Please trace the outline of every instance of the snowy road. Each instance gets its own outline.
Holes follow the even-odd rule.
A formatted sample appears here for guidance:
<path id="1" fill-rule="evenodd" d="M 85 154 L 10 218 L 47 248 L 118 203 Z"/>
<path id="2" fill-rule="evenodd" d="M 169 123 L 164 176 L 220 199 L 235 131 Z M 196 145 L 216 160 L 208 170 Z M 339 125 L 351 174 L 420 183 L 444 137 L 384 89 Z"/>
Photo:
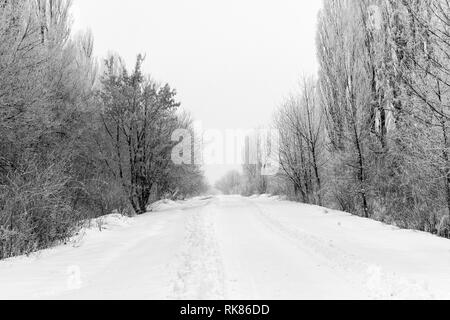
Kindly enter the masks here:
<path id="1" fill-rule="evenodd" d="M 395 299 L 450 298 L 450 241 L 424 233 L 402 230 L 373 221 L 322 208 L 280 201 L 272 198 L 213 197 L 208 199 L 196 199 L 182 203 L 161 205 L 157 212 L 132 219 L 111 216 L 107 218 L 102 233 L 95 226 L 82 238 L 72 244 L 47 250 L 28 258 L 23 257 L 0 262 L 0 299 L 16 298 L 73 299 Z"/>

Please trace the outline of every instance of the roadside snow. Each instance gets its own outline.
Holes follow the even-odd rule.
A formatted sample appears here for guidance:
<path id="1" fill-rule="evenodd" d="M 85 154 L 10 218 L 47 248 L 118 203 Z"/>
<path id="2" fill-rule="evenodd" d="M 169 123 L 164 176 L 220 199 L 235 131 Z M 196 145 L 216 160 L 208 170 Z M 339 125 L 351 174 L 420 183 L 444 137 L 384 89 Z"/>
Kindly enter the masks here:
<path id="1" fill-rule="evenodd" d="M 151 205 L 147 208 L 149 212 L 154 212 L 158 211 L 171 210 L 178 208 L 180 205 L 180 204 L 174 201 L 170 200 L 162 200 L 157 202 L 156 202 Z"/>
<path id="2" fill-rule="evenodd" d="M 153 204 L 151 213 L 133 218 L 111 215 L 92 221 L 72 243 L 36 253 L 29 257 L 20 257 L 0 262 L 0 299 L 275 299 L 450 299 L 450 241 L 419 232 L 402 230 L 373 221 L 318 207 L 293 203 L 266 195 L 243 198 L 238 196 L 202 197 L 180 202 L 164 201 Z"/>

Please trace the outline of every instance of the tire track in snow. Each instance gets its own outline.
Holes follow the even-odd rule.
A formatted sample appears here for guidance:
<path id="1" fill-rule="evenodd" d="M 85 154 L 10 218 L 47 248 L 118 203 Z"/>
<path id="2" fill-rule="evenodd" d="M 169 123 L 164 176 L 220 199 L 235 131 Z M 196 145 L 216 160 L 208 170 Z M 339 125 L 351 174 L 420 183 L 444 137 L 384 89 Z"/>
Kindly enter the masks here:
<path id="1" fill-rule="evenodd" d="M 330 242 L 312 235 L 296 226 L 286 225 L 255 203 L 249 199 L 246 199 L 256 210 L 261 221 L 268 229 L 289 241 L 302 250 L 308 250 L 311 255 L 322 258 L 326 265 L 343 276 L 351 283 L 365 287 L 371 299 L 434 299 L 433 294 L 429 292 L 426 284 L 413 281 L 400 276 L 394 273 L 386 272 L 379 266 L 366 262 L 355 256 L 350 254 L 335 246 Z"/>
<path id="2" fill-rule="evenodd" d="M 174 278 L 172 299 L 183 300 L 197 300 L 224 299 L 224 275 L 222 259 L 220 255 L 216 238 L 214 220 L 212 216 L 213 213 L 208 210 L 209 204 L 198 211 L 192 210 L 185 211 L 185 214 L 189 215 L 186 222 L 186 235 L 184 241 L 182 252 L 178 258 L 179 263 Z"/>

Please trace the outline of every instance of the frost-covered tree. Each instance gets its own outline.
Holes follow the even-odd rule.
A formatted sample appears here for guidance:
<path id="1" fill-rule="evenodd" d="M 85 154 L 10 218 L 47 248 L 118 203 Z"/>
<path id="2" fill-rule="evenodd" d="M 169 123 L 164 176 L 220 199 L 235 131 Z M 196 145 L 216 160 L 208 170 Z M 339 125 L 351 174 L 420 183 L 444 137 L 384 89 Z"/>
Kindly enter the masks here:
<path id="1" fill-rule="evenodd" d="M 178 124 L 176 112 L 180 105 L 175 99 L 176 92 L 167 85 L 161 86 L 143 74 L 141 69 L 143 57 L 139 55 L 134 69 L 130 74 L 120 61 L 113 57 L 109 58 L 106 62 L 107 70 L 102 81 L 102 88 L 99 94 L 103 110 L 102 119 L 108 142 L 111 157 L 104 157 L 116 179 L 121 183 L 133 208 L 138 215 L 146 212 L 152 192 L 161 185 L 171 163 L 171 155 L 174 144 L 171 140 L 172 132 L 177 129 Z"/>
<path id="2" fill-rule="evenodd" d="M 91 56 L 86 56 L 80 49 L 75 40 L 70 39 L 69 2 L 64 0 L 42 1 L 21 0 L 13 1 L 1 0 L 0 5 L 0 241 L 0 258 L 28 252 L 45 247 L 71 236 L 81 218 L 73 203 L 73 182 L 77 179 L 74 156 L 78 154 L 75 146 L 86 126 L 87 112 L 95 76 L 94 63 Z"/>
<path id="3" fill-rule="evenodd" d="M 326 125 L 334 157 L 336 176 L 335 198 L 340 204 L 342 208 L 369 217 L 371 213 L 370 202 L 370 159 L 369 148 L 374 118 L 374 100 L 372 86 L 373 77 L 371 64 L 369 63 L 372 50 L 367 48 L 367 41 L 369 41 L 364 16 L 368 15 L 368 10 L 362 9 L 360 1 L 344 0 L 324 1 L 324 8 L 320 14 L 317 41 L 319 60 L 321 66 L 319 80 L 323 108 L 326 119 Z M 360 201 L 350 200 L 357 194 Z"/>
<path id="4" fill-rule="evenodd" d="M 312 79 L 305 79 L 301 85 L 301 92 L 296 96 L 291 96 L 279 110 L 275 120 L 275 124 L 280 133 L 280 165 L 283 173 L 288 180 L 292 183 L 297 199 L 306 203 L 318 204 L 322 204 L 323 183 L 322 180 L 322 171 L 324 163 L 324 121 L 318 98 L 318 94 L 315 81 Z"/>
<path id="5" fill-rule="evenodd" d="M 381 1 L 325 0 L 323 9 L 319 17 L 319 25 L 317 37 L 318 55 L 320 64 L 319 81 L 321 102 L 325 117 L 326 130 L 329 141 L 329 159 L 326 174 L 328 197 L 334 205 L 338 204 L 341 209 L 395 223 L 403 227 L 419 229 L 435 233 L 447 234 L 450 208 L 450 181 L 448 133 L 449 79 L 449 3 L 444 0 L 397 1 L 391 0 Z"/>

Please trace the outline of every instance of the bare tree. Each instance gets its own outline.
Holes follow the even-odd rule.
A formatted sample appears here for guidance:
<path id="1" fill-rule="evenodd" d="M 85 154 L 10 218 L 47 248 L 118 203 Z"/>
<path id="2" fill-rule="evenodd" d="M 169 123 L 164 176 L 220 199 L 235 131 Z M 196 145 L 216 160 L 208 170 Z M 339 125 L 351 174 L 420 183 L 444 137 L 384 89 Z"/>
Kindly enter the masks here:
<path id="1" fill-rule="evenodd" d="M 286 176 L 290 179 L 294 186 L 295 191 L 303 202 L 310 203 L 323 204 L 322 193 L 322 183 L 321 170 L 324 164 L 323 154 L 324 148 L 324 135 L 323 118 L 318 99 L 315 81 L 312 79 L 307 80 L 305 79 L 302 84 L 301 92 L 298 97 L 291 97 L 279 111 L 276 120 L 276 126 L 279 130 L 281 139 L 280 154 L 280 161 L 281 167 Z"/>

